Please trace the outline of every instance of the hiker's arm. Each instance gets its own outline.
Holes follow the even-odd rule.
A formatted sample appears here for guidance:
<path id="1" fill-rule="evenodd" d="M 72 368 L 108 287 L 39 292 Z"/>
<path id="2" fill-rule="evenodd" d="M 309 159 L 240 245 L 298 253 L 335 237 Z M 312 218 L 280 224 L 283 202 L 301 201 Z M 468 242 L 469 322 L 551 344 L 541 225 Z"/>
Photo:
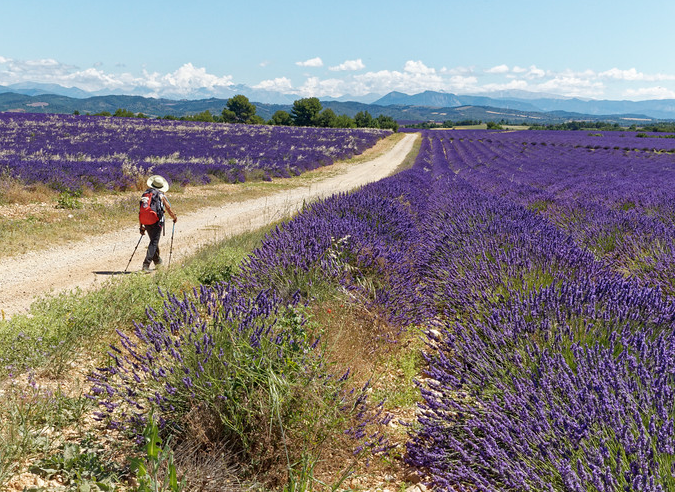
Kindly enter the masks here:
<path id="1" fill-rule="evenodd" d="M 177 220 L 177 216 L 172 210 L 170 204 L 168 200 L 165 196 L 162 196 L 162 200 L 166 211 L 170 216 L 174 222 L 178 221 Z"/>

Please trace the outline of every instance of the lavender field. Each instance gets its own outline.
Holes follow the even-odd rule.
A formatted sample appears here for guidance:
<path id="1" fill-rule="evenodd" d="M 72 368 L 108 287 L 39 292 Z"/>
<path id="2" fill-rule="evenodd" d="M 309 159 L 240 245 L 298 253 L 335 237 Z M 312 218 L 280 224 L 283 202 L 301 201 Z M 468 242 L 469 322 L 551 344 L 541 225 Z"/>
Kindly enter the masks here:
<path id="1" fill-rule="evenodd" d="M 276 319 L 274 306 L 311 299 L 311 284 L 330 281 L 353 292 L 402 328 L 419 324 L 428 330 L 427 368 L 419 383 L 423 399 L 417 424 L 411 428 L 405 460 L 422 471 L 429 483 L 441 490 L 675 491 L 675 227 L 674 192 L 675 140 L 637 137 L 635 133 L 424 131 L 421 149 L 413 168 L 352 193 L 317 202 L 267 237 L 230 285 L 202 289 L 193 303 L 171 297 L 164 314 L 137 328 L 138 342 L 123 337 L 113 365 L 99 374 L 97 388 L 103 408 L 113 412 L 124 395 L 134 395 L 134 404 L 159 403 L 168 421 L 176 417 L 173 405 L 177 393 L 195 394 L 200 386 L 223 377 L 211 371 L 227 365 L 215 342 L 224 326 L 218 319 L 225 316 L 239 328 L 235 332 L 251 340 L 251 350 L 278 345 L 280 353 L 300 343 Z M 170 333 L 178 333 L 190 342 L 171 346 Z M 183 380 L 186 359 L 200 362 Z M 128 424 L 139 416 L 127 414 Z"/>
<path id="2" fill-rule="evenodd" d="M 42 183 L 60 191 L 74 191 L 86 188 L 93 190 L 134 190 L 145 175 L 160 174 L 178 185 L 207 183 L 214 179 L 226 182 L 243 182 L 249 179 L 267 179 L 292 176 L 359 154 L 389 132 L 370 129 L 328 129 L 255 125 L 213 124 L 161 120 L 63 115 L 0 113 L 0 171 L 5 179 L 15 179 L 27 185 Z"/>

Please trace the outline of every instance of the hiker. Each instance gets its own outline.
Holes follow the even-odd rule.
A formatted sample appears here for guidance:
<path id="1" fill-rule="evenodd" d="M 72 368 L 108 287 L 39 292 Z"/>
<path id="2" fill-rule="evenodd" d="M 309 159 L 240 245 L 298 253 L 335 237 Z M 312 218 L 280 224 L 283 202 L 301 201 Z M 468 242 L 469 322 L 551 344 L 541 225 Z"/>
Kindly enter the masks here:
<path id="1" fill-rule="evenodd" d="M 141 199 L 139 215 L 139 226 L 140 234 L 144 235 L 147 230 L 150 241 L 142 268 L 143 272 L 149 272 L 151 261 L 157 266 L 162 265 L 162 260 L 160 256 L 159 241 L 164 225 L 164 211 L 166 211 L 172 219 L 174 223 L 177 221 L 177 216 L 172 210 L 169 202 L 164 193 L 169 189 L 169 182 L 160 175 L 153 175 L 147 179 L 148 188 L 144 193 Z"/>

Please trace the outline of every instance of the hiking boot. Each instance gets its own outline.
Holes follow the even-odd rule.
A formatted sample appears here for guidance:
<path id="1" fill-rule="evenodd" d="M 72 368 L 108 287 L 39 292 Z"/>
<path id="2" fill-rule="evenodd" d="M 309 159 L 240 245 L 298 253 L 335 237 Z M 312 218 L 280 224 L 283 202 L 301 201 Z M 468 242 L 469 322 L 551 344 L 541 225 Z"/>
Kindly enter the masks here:
<path id="1" fill-rule="evenodd" d="M 154 260 L 154 262 L 155 266 L 159 266 L 163 264 L 163 260 L 160 258 L 156 259 L 158 260 Z"/>
<path id="2" fill-rule="evenodd" d="M 143 264 L 142 268 L 142 272 L 146 273 L 150 273 L 151 272 L 150 267 L 149 265 Z"/>

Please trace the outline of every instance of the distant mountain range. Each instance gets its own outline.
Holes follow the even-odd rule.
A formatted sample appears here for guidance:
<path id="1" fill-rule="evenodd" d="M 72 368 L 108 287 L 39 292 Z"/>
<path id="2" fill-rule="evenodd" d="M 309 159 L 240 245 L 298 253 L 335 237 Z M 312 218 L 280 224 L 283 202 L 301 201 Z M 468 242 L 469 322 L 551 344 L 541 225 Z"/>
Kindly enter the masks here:
<path id="1" fill-rule="evenodd" d="M 409 105 L 439 107 L 456 107 L 469 105 L 476 106 L 487 106 L 534 112 L 546 112 L 561 111 L 593 115 L 620 115 L 624 114 L 643 115 L 650 118 L 661 119 L 675 119 L 675 99 L 635 101 L 593 100 L 586 100 L 575 98 L 547 97 L 538 97 L 534 94 L 521 91 L 513 93 L 505 92 L 482 96 L 460 95 L 430 91 L 426 91 L 415 95 L 409 95 L 398 92 L 392 92 L 372 103 L 379 105 Z"/>
<path id="2" fill-rule="evenodd" d="M 468 119 L 487 121 L 507 120 L 511 122 L 540 123 L 556 123 L 573 120 L 592 120 L 614 122 L 624 124 L 653 122 L 657 120 L 675 120 L 675 100 L 618 101 L 606 100 L 586 100 L 520 91 L 506 91 L 481 95 L 459 95 L 441 92 L 427 91 L 411 95 L 392 91 L 387 95 L 370 94 L 357 99 L 347 95 L 339 98 L 321 98 L 323 107 L 330 108 L 338 114 L 346 114 L 353 117 L 358 111 L 368 111 L 375 117 L 381 114 L 400 120 L 417 121 L 456 121 Z M 138 95 L 108 94 L 95 94 L 78 89 L 44 84 L 16 84 L 9 86 L 0 86 L 0 111 L 15 111 L 57 113 L 97 113 L 103 111 L 113 113 L 120 108 L 154 117 L 173 115 L 178 117 L 208 110 L 215 114 L 220 114 L 229 97 L 242 93 L 256 105 L 258 114 L 268 120 L 278 109 L 290 111 L 293 102 L 301 96 L 254 89 L 241 85 L 220 89 L 221 96 L 189 99 L 171 98 L 155 98 Z"/>
<path id="3" fill-rule="evenodd" d="M 242 93 L 252 101 L 270 104 L 291 104 L 302 96 L 252 88 L 244 84 L 224 87 L 196 89 L 191 92 L 187 98 L 184 94 L 174 93 L 176 94 L 166 93 L 162 98 L 175 100 L 226 99 Z M 69 88 L 54 84 L 32 83 L 18 83 L 0 87 L 0 93 L 7 92 L 32 96 L 45 95 L 57 95 L 81 99 L 98 96 L 123 95 L 149 97 L 156 98 L 144 91 L 132 93 L 111 90 L 88 92 L 75 87 Z M 326 100 L 345 101 L 352 101 L 370 103 L 382 97 L 382 94 L 368 94 L 363 96 L 355 96 L 347 95 L 336 98 L 325 98 Z"/>

